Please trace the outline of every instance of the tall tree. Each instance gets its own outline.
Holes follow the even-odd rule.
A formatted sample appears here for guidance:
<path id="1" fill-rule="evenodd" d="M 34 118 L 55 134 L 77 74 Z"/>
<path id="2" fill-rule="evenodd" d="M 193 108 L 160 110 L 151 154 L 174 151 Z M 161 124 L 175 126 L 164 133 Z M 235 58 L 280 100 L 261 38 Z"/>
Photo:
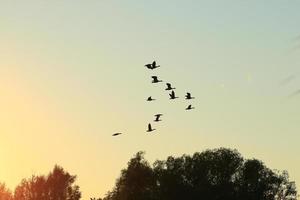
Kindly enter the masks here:
<path id="1" fill-rule="evenodd" d="M 111 200 L 109 199 L 118 200 L 138 200 L 142 199 L 146 200 L 150 200 L 154 198 L 152 198 L 156 182 L 155 183 L 155 179 L 152 168 L 150 166 L 143 156 L 145 154 L 142 152 L 138 152 L 128 163 L 127 169 L 122 170 L 120 178 L 116 181 L 116 185 L 113 191 L 107 194 L 105 200 Z"/>
<path id="2" fill-rule="evenodd" d="M 58 166 L 55 166 L 52 172 L 51 172 L 46 176 L 33 176 L 29 179 L 22 180 L 21 184 L 16 187 L 14 194 L 14 200 L 79 200 L 81 197 L 81 193 L 79 190 L 79 186 L 75 185 L 76 176 L 71 175 L 62 168 Z"/>

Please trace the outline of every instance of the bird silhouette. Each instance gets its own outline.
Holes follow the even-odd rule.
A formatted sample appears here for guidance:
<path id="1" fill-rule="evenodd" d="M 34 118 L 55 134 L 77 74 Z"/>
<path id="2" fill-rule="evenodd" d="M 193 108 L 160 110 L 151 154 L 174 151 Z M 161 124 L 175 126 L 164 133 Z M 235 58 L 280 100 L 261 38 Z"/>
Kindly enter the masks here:
<path id="1" fill-rule="evenodd" d="M 145 67 L 147 67 L 149 69 L 153 70 L 159 67 L 160 67 L 160 65 L 156 65 L 156 61 L 153 61 L 152 64 L 146 64 Z"/>
<path id="2" fill-rule="evenodd" d="M 175 93 L 172 89 L 172 93 L 170 95 L 169 93 L 170 99 L 174 99 L 179 98 L 175 96 Z"/>
<path id="3" fill-rule="evenodd" d="M 190 93 L 187 92 L 186 96 L 185 96 L 187 100 L 194 99 L 194 97 L 192 97 Z"/>
<path id="4" fill-rule="evenodd" d="M 157 68 L 161 66 L 160 65 L 156 65 L 156 61 L 153 61 L 151 69 L 152 69 L 152 70 Z"/>
<path id="5" fill-rule="evenodd" d="M 153 99 L 151 96 L 147 98 L 147 101 L 153 101 L 157 99 Z"/>
<path id="6" fill-rule="evenodd" d="M 172 88 L 171 84 L 170 83 L 166 83 L 167 87 L 165 90 L 170 90 L 175 89 L 177 88 Z"/>
<path id="7" fill-rule="evenodd" d="M 158 122 L 163 120 L 160 120 L 160 117 L 164 114 L 155 114 L 157 115 L 153 115 L 156 117 L 154 121 L 154 122 Z"/>
<path id="8" fill-rule="evenodd" d="M 151 123 L 149 123 L 148 126 L 148 128 L 147 132 L 151 132 L 157 129 L 152 129 Z"/>
<path id="9" fill-rule="evenodd" d="M 188 110 L 194 109 L 196 108 L 192 107 L 192 105 L 190 105 L 185 109 Z"/>
<path id="10" fill-rule="evenodd" d="M 111 136 L 117 136 L 123 134 L 121 133 L 115 133 Z"/>
<path id="11" fill-rule="evenodd" d="M 162 82 L 162 80 L 158 80 L 158 77 L 156 76 L 151 76 L 153 80 L 152 79 L 152 83 L 155 83 Z"/>

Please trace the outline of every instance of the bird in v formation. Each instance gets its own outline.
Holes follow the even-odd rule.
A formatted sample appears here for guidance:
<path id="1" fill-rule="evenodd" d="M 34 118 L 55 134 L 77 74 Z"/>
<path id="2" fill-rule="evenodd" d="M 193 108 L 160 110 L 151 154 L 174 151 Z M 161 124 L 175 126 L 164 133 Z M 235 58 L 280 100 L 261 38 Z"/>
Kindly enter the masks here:
<path id="1" fill-rule="evenodd" d="M 195 98 L 191 96 L 191 93 L 187 92 L 186 96 L 185 96 L 187 100 L 193 99 Z"/>
<path id="2" fill-rule="evenodd" d="M 165 90 L 172 90 L 177 88 L 173 88 L 170 83 L 166 83 L 167 87 Z"/>
<path id="3" fill-rule="evenodd" d="M 163 81 L 161 80 L 159 80 L 157 76 L 151 76 L 152 80 L 153 78 L 152 83 L 158 83 Z"/>
<path id="4" fill-rule="evenodd" d="M 147 99 L 147 101 L 153 101 L 157 99 L 153 99 L 152 96 L 149 96 Z"/>
<path id="5" fill-rule="evenodd" d="M 151 125 L 151 123 L 148 124 L 148 128 L 147 132 L 151 132 L 155 130 L 157 129 L 153 129 Z"/>
<path id="6" fill-rule="evenodd" d="M 145 67 L 147 67 L 149 69 L 153 70 L 161 66 L 159 65 L 157 65 L 155 60 L 154 62 L 153 60 L 152 64 L 146 64 Z"/>
<path id="7" fill-rule="evenodd" d="M 156 117 L 154 121 L 155 122 L 163 121 L 159 118 L 164 115 L 162 114 L 155 114 L 157 115 L 153 115 Z"/>
<path id="8" fill-rule="evenodd" d="M 186 109 L 187 110 L 191 110 L 196 108 L 192 107 L 191 103 Z"/>
<path id="9" fill-rule="evenodd" d="M 176 96 L 174 91 L 173 89 L 170 95 L 169 93 L 170 99 L 173 99 L 180 98 Z"/>

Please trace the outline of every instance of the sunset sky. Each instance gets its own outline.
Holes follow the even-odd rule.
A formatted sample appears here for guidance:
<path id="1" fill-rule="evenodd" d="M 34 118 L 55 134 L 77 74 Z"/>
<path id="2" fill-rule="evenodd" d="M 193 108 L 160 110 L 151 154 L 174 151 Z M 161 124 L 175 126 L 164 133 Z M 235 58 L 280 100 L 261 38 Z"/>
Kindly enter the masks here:
<path id="1" fill-rule="evenodd" d="M 237 148 L 244 157 L 262 159 L 270 169 L 287 170 L 300 188 L 300 95 L 290 95 L 300 89 L 300 1 L 292 0 L 253 1 L 230 0 L 185 1 L 133 0 L 126 1 L 90 0 L 41 1 L 35 0 L 18 1 L 0 0 L 0 182 L 5 182 L 11 190 L 23 179 L 34 174 L 47 174 L 56 163 L 78 177 L 77 183 L 81 188 L 84 199 L 95 196 L 102 196 L 113 187 L 121 169 L 126 167 L 127 161 L 139 150 L 146 150 L 146 158 L 152 162 L 156 159 L 164 159 L 169 155 L 191 154 L 197 151 L 222 147 Z M 163 81 L 173 83 L 180 98 L 170 102 L 164 83 L 152 85 L 150 75 L 158 75 Z M 163 121 L 153 125 L 157 130 L 151 134 L 145 132 L 155 113 L 163 113 Z M 197 108 L 189 113 L 184 110 L 188 103 L 183 99 L 184 93 L 190 91 L 196 98 L 192 103 Z M 156 70 L 147 70 L 143 65 L 154 60 L 162 66 Z M 158 100 L 150 103 L 144 100 L 151 95 Z M 110 137 L 114 132 L 124 132 L 120 137 Z"/>

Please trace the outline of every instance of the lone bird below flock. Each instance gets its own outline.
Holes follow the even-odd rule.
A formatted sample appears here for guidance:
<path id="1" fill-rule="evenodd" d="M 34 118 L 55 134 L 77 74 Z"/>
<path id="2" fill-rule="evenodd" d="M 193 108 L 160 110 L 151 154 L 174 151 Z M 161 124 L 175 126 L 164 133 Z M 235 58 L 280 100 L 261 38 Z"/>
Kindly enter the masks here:
<path id="1" fill-rule="evenodd" d="M 157 115 L 153 115 L 156 117 L 154 121 L 154 122 L 158 122 L 163 120 L 160 120 L 160 117 L 164 114 L 155 114 Z"/>
<path id="2" fill-rule="evenodd" d="M 170 90 L 175 89 L 177 88 L 172 88 L 171 84 L 170 83 L 166 83 L 167 87 L 165 90 Z"/>
<path id="3" fill-rule="evenodd" d="M 196 108 L 192 107 L 192 105 L 190 105 L 185 109 L 188 110 L 194 109 Z"/>
<path id="4" fill-rule="evenodd" d="M 121 133 L 116 133 L 111 136 L 117 136 L 123 134 Z"/>
<path id="5" fill-rule="evenodd" d="M 151 96 L 147 98 L 147 101 L 153 101 L 157 99 L 153 99 Z"/>
<path id="6" fill-rule="evenodd" d="M 162 80 L 158 80 L 158 77 L 156 76 L 151 76 L 153 80 L 152 79 L 152 83 L 155 83 L 162 82 Z"/>
<path id="7" fill-rule="evenodd" d="M 174 99 L 179 98 L 175 96 L 175 92 L 173 90 L 171 94 L 169 94 L 170 98 L 170 99 Z"/>
<path id="8" fill-rule="evenodd" d="M 147 132 L 151 132 L 157 129 L 152 129 L 152 127 L 150 123 L 148 124 L 148 128 Z"/>
<path id="9" fill-rule="evenodd" d="M 194 97 L 192 97 L 190 93 L 187 93 L 185 97 L 186 97 L 187 100 L 194 99 Z"/>

